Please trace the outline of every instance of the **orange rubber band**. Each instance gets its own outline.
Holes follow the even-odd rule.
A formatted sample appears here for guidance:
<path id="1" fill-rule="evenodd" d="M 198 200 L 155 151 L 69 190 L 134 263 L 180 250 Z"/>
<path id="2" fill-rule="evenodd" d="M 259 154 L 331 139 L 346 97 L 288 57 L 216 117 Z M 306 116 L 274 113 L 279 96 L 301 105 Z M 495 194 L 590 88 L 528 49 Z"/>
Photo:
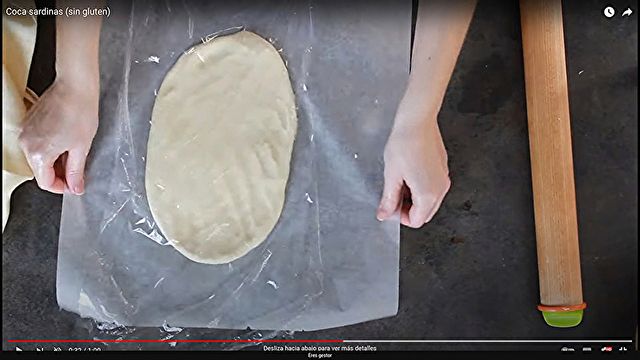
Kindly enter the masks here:
<path id="1" fill-rule="evenodd" d="M 25 92 L 23 99 L 23 102 L 25 106 L 26 110 L 28 110 L 38 101 L 38 97 L 31 89 L 27 88 L 26 87 Z"/>
<path id="2" fill-rule="evenodd" d="M 34 91 L 27 87 L 25 90 L 24 99 L 31 103 L 31 104 L 35 104 L 38 100 L 39 98 L 37 94 Z"/>
<path id="3" fill-rule="evenodd" d="M 555 306 L 539 305 L 537 306 L 538 310 L 548 312 L 560 312 L 573 311 L 582 310 L 586 308 L 586 304 L 584 301 L 582 304 L 574 305 L 565 305 Z"/>

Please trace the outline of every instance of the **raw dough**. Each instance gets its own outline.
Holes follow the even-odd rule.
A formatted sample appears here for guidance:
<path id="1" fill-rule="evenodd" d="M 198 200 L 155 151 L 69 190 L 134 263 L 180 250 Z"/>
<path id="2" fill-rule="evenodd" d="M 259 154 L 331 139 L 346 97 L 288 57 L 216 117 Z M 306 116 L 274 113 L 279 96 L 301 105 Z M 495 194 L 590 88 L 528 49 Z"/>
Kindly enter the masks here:
<path id="1" fill-rule="evenodd" d="M 23 182 L 33 178 L 30 168 L 18 143 L 18 139 L 21 129 L 21 125 L 27 109 L 23 101 L 36 38 L 36 18 L 32 16 L 9 16 L 3 11 L 2 22 L 2 108 L 3 140 L 2 181 L 3 185 L 2 192 L 2 228 L 3 232 L 9 215 L 11 194 L 15 188 Z M 10 4 L 13 8 L 35 9 L 35 4 L 31 1 L 17 1 Z M 3 10 L 9 5 L 3 1 Z"/>
<path id="2" fill-rule="evenodd" d="M 191 260 L 202 263 L 217 264 L 230 262 L 244 255 L 264 241 L 277 222 L 283 207 L 292 151 L 297 125 L 294 96 L 286 67 L 279 54 L 271 44 L 254 33 L 242 31 L 231 35 L 216 38 L 193 48 L 183 54 L 163 80 L 153 110 L 147 151 L 146 178 L 146 189 L 151 212 L 162 233 L 177 250 Z"/>

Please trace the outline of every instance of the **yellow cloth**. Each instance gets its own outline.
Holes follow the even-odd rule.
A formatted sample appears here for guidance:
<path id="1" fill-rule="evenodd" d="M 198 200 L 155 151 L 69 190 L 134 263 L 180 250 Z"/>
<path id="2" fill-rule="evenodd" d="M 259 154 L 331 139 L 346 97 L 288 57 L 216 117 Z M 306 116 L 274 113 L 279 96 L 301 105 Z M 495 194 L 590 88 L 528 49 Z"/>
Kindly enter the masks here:
<path id="1" fill-rule="evenodd" d="M 2 163 L 3 169 L 3 208 L 2 212 L 3 220 L 3 231 L 8 218 L 10 207 L 10 199 L 12 191 L 23 182 L 33 178 L 32 172 L 18 144 L 18 138 L 20 131 L 20 125 L 26 113 L 26 108 L 23 100 L 25 93 L 27 80 L 35 43 L 37 23 L 34 16 L 8 16 L 4 10 L 8 7 L 30 9 L 35 9 L 34 1 L 3 1 L 2 38 L 2 60 L 3 64 L 2 75 L 2 111 L 3 133 L 3 159 Z"/>

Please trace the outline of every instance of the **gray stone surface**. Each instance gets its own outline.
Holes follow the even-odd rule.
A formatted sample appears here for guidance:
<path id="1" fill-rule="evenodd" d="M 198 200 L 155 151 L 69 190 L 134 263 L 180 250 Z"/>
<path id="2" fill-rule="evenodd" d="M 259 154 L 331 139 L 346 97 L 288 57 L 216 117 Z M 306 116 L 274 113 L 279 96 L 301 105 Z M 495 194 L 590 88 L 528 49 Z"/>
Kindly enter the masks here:
<path id="1" fill-rule="evenodd" d="M 517 3 L 480 1 L 446 97 L 439 119 L 449 154 L 453 186 L 435 220 L 418 230 L 403 228 L 401 234 L 400 308 L 397 316 L 336 329 L 292 334 L 299 339 L 522 339 L 631 338 L 636 334 L 637 316 L 637 12 L 630 17 L 606 19 L 601 10 L 610 3 L 620 12 L 628 6 L 638 12 L 637 1 L 564 1 L 564 16 L 584 292 L 588 305 L 582 325 L 571 329 L 556 329 L 546 326 L 537 310 L 538 289 L 519 14 Z M 12 213 L 3 236 L 3 349 L 14 349 L 7 339 L 80 338 L 102 336 L 91 322 L 58 309 L 55 298 L 56 259 L 61 197 L 41 192 L 32 181 L 17 188 L 12 200 Z M 30 85 L 40 93 L 53 78 L 53 20 L 44 18 L 41 23 Z M 175 339 L 231 338 L 235 336 L 258 336 L 255 332 L 185 329 Z M 104 348 L 212 349 L 222 344 L 139 345 L 135 344 L 95 345 Z M 408 344 L 377 345 L 378 349 L 450 349 L 449 345 Z M 129 338 L 155 338 L 168 335 L 157 329 L 136 329 Z M 489 349 L 484 345 L 457 345 L 458 349 Z M 561 343 L 534 347 L 558 349 Z M 36 344 L 23 344 L 22 349 L 33 349 Z M 500 350 L 518 347 L 499 345 Z"/>

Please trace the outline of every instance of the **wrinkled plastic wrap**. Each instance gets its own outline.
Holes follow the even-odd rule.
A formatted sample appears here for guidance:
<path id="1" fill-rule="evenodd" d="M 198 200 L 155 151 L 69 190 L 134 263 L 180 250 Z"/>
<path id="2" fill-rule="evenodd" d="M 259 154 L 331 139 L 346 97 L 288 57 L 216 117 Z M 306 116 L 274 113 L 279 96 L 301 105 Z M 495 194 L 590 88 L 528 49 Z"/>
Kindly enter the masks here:
<path id="1" fill-rule="evenodd" d="M 60 234 L 57 280 L 57 302 L 64 309 L 104 323 L 146 327 L 172 326 L 238 329 L 311 330 L 334 327 L 395 315 L 398 303 L 399 223 L 376 221 L 375 212 L 383 184 L 383 148 L 408 75 L 411 4 L 394 1 L 360 2 L 251 1 L 243 2 L 136 1 L 111 3 L 111 16 L 104 21 L 101 39 L 101 99 L 99 128 L 88 160 L 86 193 L 82 196 L 64 195 Z M 243 28 L 257 33 L 274 44 L 286 62 L 295 95 L 298 114 L 298 126 L 284 208 L 275 228 L 264 242 L 244 256 L 228 264 L 211 265 L 192 262 L 170 246 L 151 215 L 145 193 L 145 160 L 151 113 L 160 83 L 178 58 L 196 44 Z"/>

